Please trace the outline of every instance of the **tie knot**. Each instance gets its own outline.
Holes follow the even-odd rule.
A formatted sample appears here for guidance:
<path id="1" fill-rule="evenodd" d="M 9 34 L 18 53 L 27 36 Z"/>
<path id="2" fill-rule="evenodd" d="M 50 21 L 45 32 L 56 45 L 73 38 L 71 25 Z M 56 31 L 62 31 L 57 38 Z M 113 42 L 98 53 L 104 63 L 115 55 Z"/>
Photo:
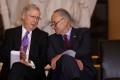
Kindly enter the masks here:
<path id="1" fill-rule="evenodd" d="M 64 37 L 64 47 L 67 51 L 67 49 L 72 49 L 72 47 L 70 42 L 68 38 L 68 35 L 65 34 L 63 37 Z"/>
<path id="2" fill-rule="evenodd" d="M 29 31 L 26 31 L 25 35 L 28 35 L 29 33 Z"/>
<path id="3" fill-rule="evenodd" d="M 67 42 L 69 42 L 68 35 L 65 34 L 63 37 L 64 37 L 64 41 Z"/>
<path id="4" fill-rule="evenodd" d="M 67 40 L 67 35 L 66 34 L 63 36 L 65 40 L 66 38 Z"/>

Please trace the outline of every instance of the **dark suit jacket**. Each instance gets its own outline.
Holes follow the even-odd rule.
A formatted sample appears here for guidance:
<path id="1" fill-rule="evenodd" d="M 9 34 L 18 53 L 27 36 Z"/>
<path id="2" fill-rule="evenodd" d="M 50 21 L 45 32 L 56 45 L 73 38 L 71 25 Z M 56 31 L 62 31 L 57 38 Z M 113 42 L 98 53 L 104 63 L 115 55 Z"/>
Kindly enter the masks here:
<path id="1" fill-rule="evenodd" d="M 82 60 L 82 61 L 86 67 L 90 68 L 90 70 L 94 73 L 95 73 L 92 63 L 90 56 L 90 33 L 89 29 L 85 28 L 81 28 L 77 29 L 73 28 L 72 29 L 70 37 L 70 41 L 72 45 L 73 48 L 72 48 L 75 52 L 76 50 L 76 53 L 75 58 L 78 59 Z M 48 57 L 48 59 L 49 63 L 50 62 L 52 58 L 59 54 L 60 54 L 65 51 L 64 47 L 63 46 L 63 37 L 60 35 L 54 34 L 50 36 L 49 41 Z"/>
<path id="2" fill-rule="evenodd" d="M 38 73 L 40 78 L 43 79 L 45 76 L 44 71 L 44 67 L 46 64 L 46 55 L 48 38 L 48 34 L 42 31 L 37 28 L 36 29 L 32 31 L 31 40 L 31 42 L 29 54 L 29 60 L 32 60 L 34 63 L 36 68 L 35 69 L 36 73 Z M 1 49 L 2 59 L 4 63 L 4 65 L 2 71 L 3 69 L 3 73 L 5 73 L 5 77 L 7 73 L 8 75 L 10 68 L 10 52 L 11 50 L 15 50 L 19 51 L 20 49 L 21 43 L 22 27 L 20 26 L 16 28 L 8 29 L 5 33 L 5 38 L 2 50 Z"/>

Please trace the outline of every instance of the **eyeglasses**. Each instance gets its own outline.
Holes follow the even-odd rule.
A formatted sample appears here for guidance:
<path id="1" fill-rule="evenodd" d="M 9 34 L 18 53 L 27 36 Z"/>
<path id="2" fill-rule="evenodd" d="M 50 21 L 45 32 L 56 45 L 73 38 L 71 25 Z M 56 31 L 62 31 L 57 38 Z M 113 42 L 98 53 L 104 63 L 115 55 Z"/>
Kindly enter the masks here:
<path id="1" fill-rule="evenodd" d="M 55 23 L 56 22 L 51 22 L 50 26 L 51 25 L 53 27 L 54 27 L 65 18 L 61 18 L 60 20 Z"/>
<path id="2" fill-rule="evenodd" d="M 27 15 L 31 18 L 33 18 L 37 20 L 41 20 L 41 17 L 37 16 L 35 16 Z"/>

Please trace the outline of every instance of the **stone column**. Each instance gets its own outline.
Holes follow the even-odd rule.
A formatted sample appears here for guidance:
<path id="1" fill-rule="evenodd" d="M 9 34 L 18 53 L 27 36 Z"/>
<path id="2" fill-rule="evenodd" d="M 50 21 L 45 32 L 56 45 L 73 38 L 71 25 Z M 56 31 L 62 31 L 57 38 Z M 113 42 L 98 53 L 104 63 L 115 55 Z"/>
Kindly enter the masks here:
<path id="1" fill-rule="evenodd" d="M 10 20 L 9 15 L 8 8 L 6 0 L 0 0 L 0 13 L 2 17 L 4 29 L 7 29 L 11 27 L 10 24 Z"/>
<path id="2" fill-rule="evenodd" d="M 94 8 L 96 4 L 96 1 L 98 0 L 47 0 L 46 2 L 45 11 L 47 11 L 43 14 L 47 16 L 44 17 L 47 18 L 48 24 L 51 19 L 51 16 L 54 10 L 58 9 L 59 8 L 63 8 L 67 10 L 71 15 L 73 19 L 74 20 L 73 25 L 75 28 L 85 27 L 90 28 L 91 18 Z M 51 34 L 55 33 L 54 32 L 49 25 L 47 26 L 46 26 L 42 29 L 50 33 Z"/>

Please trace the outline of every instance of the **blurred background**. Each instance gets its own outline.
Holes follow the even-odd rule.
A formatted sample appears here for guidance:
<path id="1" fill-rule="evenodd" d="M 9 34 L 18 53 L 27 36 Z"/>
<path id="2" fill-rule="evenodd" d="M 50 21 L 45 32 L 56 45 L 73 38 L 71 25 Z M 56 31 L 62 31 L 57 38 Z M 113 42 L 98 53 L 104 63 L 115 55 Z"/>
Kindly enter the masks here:
<path id="1" fill-rule="evenodd" d="M 91 55 L 92 53 L 91 57 L 94 63 L 94 66 L 97 70 L 97 80 L 101 80 L 102 73 L 101 70 L 101 64 L 102 60 L 101 57 L 102 59 L 100 48 L 100 42 L 103 40 L 118 40 L 116 41 L 120 40 L 120 7 L 119 3 L 120 5 L 120 0 L 92 0 L 94 1 L 94 5 L 92 9 L 93 9 L 91 13 L 90 20 L 90 26 L 87 27 L 90 28 L 91 32 L 91 38 L 92 36 L 91 42 L 92 40 Z M 7 12 L 11 10 L 6 7 L 2 7 L 1 6 L 3 3 L 6 5 L 8 5 L 8 4 L 12 0 L 6 0 L 6 2 L 8 3 L 5 3 L 4 2 L 5 0 L 0 0 L 0 46 L 2 43 L 2 42 L 4 31 L 5 30 L 9 28 L 14 27 L 17 25 L 17 24 L 13 22 L 18 20 L 14 17 L 16 16 L 20 16 L 20 14 L 17 14 L 13 13 L 14 15 L 10 16 L 12 13 L 11 13 Z M 21 11 L 22 9 L 25 5 L 29 3 L 29 0 L 22 0 L 21 4 L 23 4 L 23 6 L 19 8 Z M 39 4 L 36 2 L 39 7 L 39 5 L 41 6 L 46 6 L 45 5 L 44 0 L 38 0 L 42 3 L 40 4 Z M 14 21 L 12 22 L 13 21 L 9 22 L 9 21 L 4 22 L 5 19 L 9 19 Z M 14 13 L 15 10 L 14 7 L 12 8 L 11 9 Z M 40 10 L 44 11 L 45 9 L 45 7 L 44 8 L 42 7 L 42 9 Z M 2 11 L 3 11 L 3 8 L 4 8 L 4 14 Z M 28 1 L 28 3 L 24 3 L 26 2 Z M 11 4 L 13 3 L 10 3 L 9 6 Z M 43 14 L 42 17 L 44 18 Z M 32 2 L 32 0 L 31 0 L 31 4 Z M 4 15 L 4 16 L 3 18 L 3 13 Z M 69 0 L 71 1 L 73 0 Z M 43 13 L 45 12 L 41 12 Z M 34 3 L 34 0 L 33 1 Z M 8 14 L 5 14 L 6 13 Z"/>

